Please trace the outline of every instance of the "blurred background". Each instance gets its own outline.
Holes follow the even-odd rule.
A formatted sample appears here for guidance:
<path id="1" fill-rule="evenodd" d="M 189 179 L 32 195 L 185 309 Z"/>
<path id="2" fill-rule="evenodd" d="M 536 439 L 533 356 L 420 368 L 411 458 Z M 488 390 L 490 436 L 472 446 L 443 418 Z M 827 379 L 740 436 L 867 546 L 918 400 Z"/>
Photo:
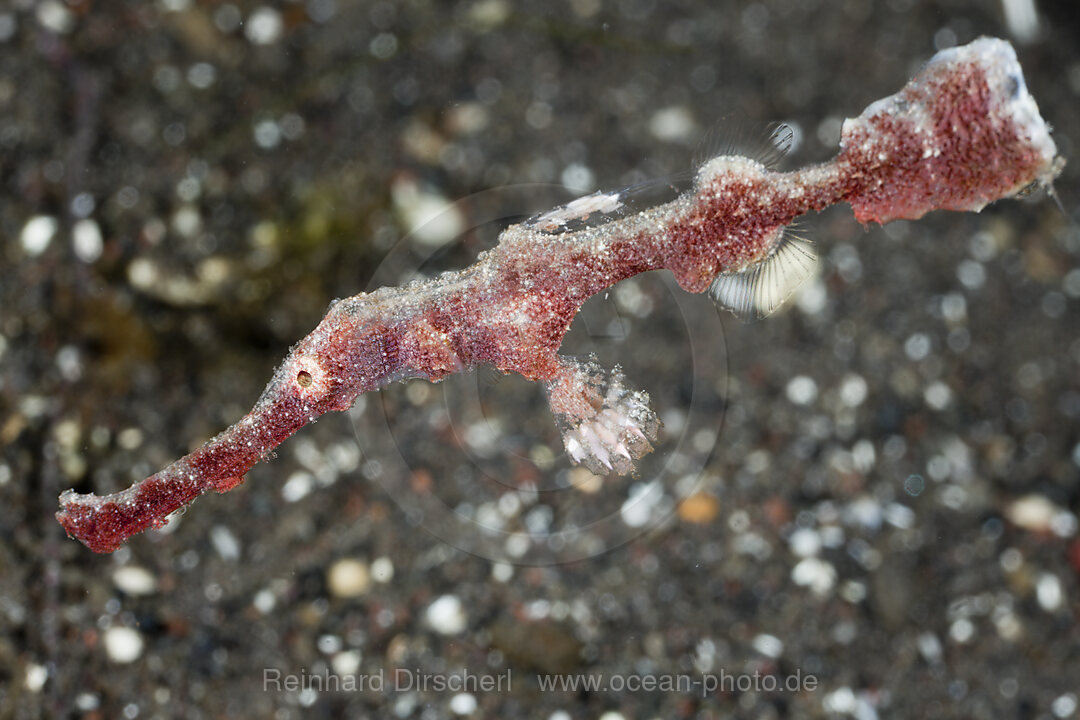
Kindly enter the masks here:
<path id="1" fill-rule="evenodd" d="M 1080 243 L 1076 138 L 1080 137 L 1080 21 L 1073 3 L 1040 0 L 863 2 L 586 0 L 550 2 L 121 2 L 8 0 L 0 14 L 0 718 L 418 717 L 662 718 L 783 717 L 1076 717 L 1080 440 Z M 181 456 L 242 416 L 291 345 L 315 327 L 330 301 L 435 268 L 465 266 L 508 223 L 584 192 L 679 176 L 718 142 L 741 142 L 770 121 L 788 121 L 796 139 L 785 168 L 821 161 L 835 153 L 841 120 L 900 87 L 936 51 L 986 34 L 1010 39 L 1067 166 L 1057 185 L 1065 213 L 1044 197 L 862 229 L 844 205 L 800 224 L 822 254 L 814 275 L 784 313 L 746 325 L 656 275 L 631 280 L 588 306 L 567 340 L 567 351 L 623 365 L 630 383 L 651 393 L 666 429 L 638 477 L 599 479 L 569 466 L 538 387 L 481 371 L 440 385 L 398 384 L 302 431 L 231 494 L 201 498 L 183 517 L 103 557 L 66 538 L 53 517 L 61 490 L 115 492 Z M 669 692 L 622 689 L 616 678 L 717 675 L 817 681 L 794 692 L 754 687 Z M 489 692 L 393 687 L 394 668 L 430 674 L 512 675 L 512 686 Z M 268 670 L 286 675 L 387 676 L 386 688 L 342 693 L 266 688 Z M 543 691 L 537 676 L 601 677 L 602 688 Z"/>

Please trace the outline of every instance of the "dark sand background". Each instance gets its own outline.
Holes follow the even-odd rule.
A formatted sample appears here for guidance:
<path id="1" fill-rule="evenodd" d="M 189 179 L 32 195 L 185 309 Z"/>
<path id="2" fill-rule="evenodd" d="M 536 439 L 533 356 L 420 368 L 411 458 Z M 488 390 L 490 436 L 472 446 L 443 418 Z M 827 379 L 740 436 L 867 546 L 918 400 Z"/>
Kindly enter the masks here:
<path id="1" fill-rule="evenodd" d="M 570 2 L 352 3 L 80 2 L 14 0 L 0 12 L 0 717 L 174 718 L 417 717 L 663 718 L 780 717 L 1075 717 L 1080 666 L 1077 529 L 1080 397 L 1079 173 L 1080 25 L 1072 2 L 1039 2 L 1037 34 L 1017 47 L 1029 86 L 1070 164 L 1057 185 L 1072 225 L 1049 200 L 1000 203 L 978 215 L 937 213 L 918 222 L 861 229 L 843 206 L 803 223 L 823 257 L 810 291 L 787 313 L 746 325 L 649 277 L 594 303 L 567 343 L 624 365 L 632 383 L 653 393 L 667 432 L 639 477 L 597 481 L 569 469 L 537 387 L 480 373 L 438 387 L 398 386 L 302 431 L 230 495 L 205 497 L 165 532 L 143 535 L 112 556 L 98 556 L 66 538 L 52 516 L 61 490 L 114 492 L 181 455 L 237 419 L 251 404 L 290 345 L 315 326 L 330 300 L 370 288 L 371 279 L 466 263 L 494 237 L 491 224 L 438 250 L 404 236 L 425 207 L 446 210 L 466 227 L 544 210 L 569 195 L 551 186 L 618 187 L 686 170 L 704 134 L 748 138 L 768 120 L 792 121 L 802 136 L 788 167 L 830 157 L 842 119 L 899 88 L 938 47 L 1022 32 L 997 2 Z M 513 676 L 510 689 L 470 694 L 392 687 L 393 669 Z M 265 668 L 292 675 L 386 675 L 383 691 L 323 693 L 265 689 Z M 613 690 L 625 676 L 699 679 L 722 671 L 758 687 L 705 693 Z M 536 673 L 600 673 L 607 690 L 541 692 Z M 769 692 L 767 683 L 801 675 L 818 683 L 799 692 Z"/>

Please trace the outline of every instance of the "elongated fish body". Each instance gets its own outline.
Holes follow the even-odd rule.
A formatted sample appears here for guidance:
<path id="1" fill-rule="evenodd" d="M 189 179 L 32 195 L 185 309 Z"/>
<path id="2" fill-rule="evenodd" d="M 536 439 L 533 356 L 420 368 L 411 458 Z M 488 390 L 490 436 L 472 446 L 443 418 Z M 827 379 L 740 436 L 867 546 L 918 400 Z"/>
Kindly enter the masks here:
<path id="1" fill-rule="evenodd" d="M 859 223 L 884 223 L 897 218 L 915 219 L 934 209 L 974 211 L 1035 184 L 1049 185 L 1063 163 L 1025 83 L 1012 47 L 1006 41 L 982 38 L 966 46 L 939 52 L 901 92 L 876 102 L 843 124 L 840 152 L 831 162 L 787 173 L 775 172 L 754 159 L 728 155 L 711 159 L 698 170 L 692 189 L 669 203 L 631 213 L 622 192 L 595 193 L 505 229 L 497 245 L 468 268 L 398 288 L 385 288 L 336 302 L 316 329 L 292 349 L 249 414 L 200 448 L 126 490 L 106 496 L 62 494 L 57 518 L 68 533 L 96 552 L 111 552 L 133 534 L 164 524 L 166 517 L 208 490 L 225 492 L 240 483 L 248 469 L 301 427 L 328 411 L 348 409 L 357 396 L 398 379 L 419 377 L 437 381 L 454 372 L 485 364 L 543 383 L 570 459 L 598 473 L 628 473 L 656 439 L 658 424 L 646 393 L 628 387 L 620 369 L 605 370 L 594 359 L 562 357 L 557 352 L 575 315 L 588 298 L 635 274 L 667 269 L 687 292 L 707 291 L 737 309 L 770 309 L 782 301 L 768 278 L 805 266 L 806 248 L 784 231 L 799 216 L 841 202 L 850 202 Z M 595 214 L 613 218 L 601 225 L 578 222 Z"/>

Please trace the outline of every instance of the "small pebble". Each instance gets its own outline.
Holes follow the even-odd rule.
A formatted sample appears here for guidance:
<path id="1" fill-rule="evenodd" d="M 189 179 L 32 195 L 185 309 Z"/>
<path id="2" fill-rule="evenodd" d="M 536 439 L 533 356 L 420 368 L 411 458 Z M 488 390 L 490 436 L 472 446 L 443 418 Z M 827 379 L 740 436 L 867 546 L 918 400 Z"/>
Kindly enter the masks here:
<path id="1" fill-rule="evenodd" d="M 314 478 L 310 473 L 303 471 L 298 471 L 293 473 L 282 487 L 281 491 L 283 499 L 287 502 L 294 502 L 298 501 L 309 494 L 313 490 L 314 484 Z"/>
<path id="2" fill-rule="evenodd" d="M 155 576 L 142 567 L 133 565 L 126 565 L 116 569 L 113 573 L 112 578 L 113 582 L 118 589 L 130 596 L 141 596 L 151 594 L 157 590 L 157 581 Z"/>
<path id="3" fill-rule="evenodd" d="M 792 533 L 788 540 L 792 553 L 800 557 L 806 558 L 818 555 L 822 546 L 822 541 L 818 532 L 809 528 L 800 528 Z"/>
<path id="4" fill-rule="evenodd" d="M 672 106 L 655 111 L 650 119 L 649 128 L 654 137 L 664 142 L 687 142 L 695 131 L 695 122 L 690 109 L 684 106 Z"/>
<path id="5" fill-rule="evenodd" d="M 875 499 L 869 496 L 863 495 L 848 503 L 844 510 L 844 520 L 846 524 L 860 526 L 866 530 L 875 531 L 881 526 L 883 511 L 880 503 Z"/>
<path id="6" fill-rule="evenodd" d="M 281 15 L 277 10 L 264 6 L 255 10 L 244 25 L 244 32 L 246 36 L 254 45 L 268 45 L 280 40 L 284 27 Z"/>
<path id="7" fill-rule="evenodd" d="M 795 298 L 797 307 L 805 314 L 810 315 L 815 315 L 823 311 L 827 305 L 828 295 L 826 287 L 823 281 L 819 278 L 816 278 L 811 281 L 804 283 L 803 287 L 798 290 Z"/>
<path id="8" fill-rule="evenodd" d="M 343 676 L 349 676 L 354 675 L 359 671 L 362 657 L 359 651 L 353 650 L 339 652 L 334 655 L 331 661 L 331 664 L 335 674 Z"/>
<path id="9" fill-rule="evenodd" d="M 75 706 L 84 713 L 88 713 L 100 707 L 100 698 L 96 695 L 88 692 L 84 692 L 75 697 Z"/>
<path id="10" fill-rule="evenodd" d="M 620 508 L 620 514 L 623 521 L 628 527 L 637 528 L 648 524 L 653 515 L 654 510 L 663 498 L 663 488 L 658 482 L 654 481 L 649 483 L 636 485 L 631 489 L 629 497 L 625 500 Z"/>
<path id="11" fill-rule="evenodd" d="M 826 694 L 823 699 L 823 706 L 826 711 L 841 714 L 853 714 L 857 706 L 857 700 L 853 691 L 848 687 L 844 686 Z"/>
<path id="12" fill-rule="evenodd" d="M 227 526 L 221 525 L 217 525 L 212 528 L 210 534 L 211 542 L 217 552 L 222 559 L 229 561 L 235 561 L 239 559 L 241 554 L 241 548 L 240 543 L 233 532 Z"/>
<path id="13" fill-rule="evenodd" d="M 953 396 L 952 390 L 942 382 L 937 381 L 930 384 L 924 391 L 924 399 L 928 406 L 935 410 L 944 410 L 951 404 Z"/>
<path id="14" fill-rule="evenodd" d="M 678 514 L 683 521 L 695 524 L 706 524 L 712 522 L 718 514 L 720 506 L 718 499 L 710 493 L 702 492 L 695 492 L 678 505 Z"/>
<path id="15" fill-rule="evenodd" d="M 256 610 L 262 614 L 267 615 L 273 610 L 276 605 L 276 596 L 270 589 L 262 589 L 255 594 L 252 603 Z"/>
<path id="16" fill-rule="evenodd" d="M 937 663 L 942 659 L 943 649 L 941 643 L 937 636 L 931 632 L 923 632 L 917 639 L 917 646 L 920 653 L 926 662 L 933 664 Z"/>
<path id="17" fill-rule="evenodd" d="M 46 0 L 37 4 L 37 18 L 39 23 L 48 30 L 60 34 L 70 33 L 75 28 L 76 17 L 60 0 Z"/>
<path id="18" fill-rule="evenodd" d="M 25 681 L 25 686 L 30 692 L 35 693 L 40 692 L 48 678 L 48 671 L 46 667 L 42 665 L 34 663 L 30 663 L 26 668 Z"/>
<path id="19" fill-rule="evenodd" d="M 392 561 L 386 557 L 380 557 L 373 561 L 370 568 L 370 574 L 375 581 L 381 583 L 387 583 L 393 578 L 394 572 L 394 566 Z"/>
<path id="20" fill-rule="evenodd" d="M 454 714 L 462 716 L 470 715 L 476 711 L 478 704 L 475 696 L 470 693 L 458 693 L 451 698 L 449 705 L 450 709 Z"/>
<path id="21" fill-rule="evenodd" d="M 406 178 L 395 181 L 391 187 L 391 198 L 396 211 L 412 240 L 423 247 L 439 247 L 457 238 L 465 230 L 465 218 L 460 208 L 449 201 L 446 197 L 431 189 L 422 186 L 414 180 Z"/>
<path id="22" fill-rule="evenodd" d="M 126 627 L 116 626 L 106 630 L 103 635 L 103 643 L 107 656 L 114 662 L 124 664 L 132 662 L 141 656 L 144 646 L 144 641 L 140 633 L 134 629 Z"/>
<path id="23" fill-rule="evenodd" d="M 25 252 L 31 256 L 39 255 L 46 250 L 58 230 L 58 222 L 54 217 L 38 215 L 32 218 L 25 224 L 20 234 L 20 242 Z"/>
<path id="24" fill-rule="evenodd" d="M 815 557 L 809 557 L 799 562 L 793 569 L 791 576 L 794 583 L 803 587 L 807 587 L 817 595 L 822 596 L 829 594 L 835 584 L 837 575 L 836 571 L 832 564 L 828 562 Z"/>
<path id="25" fill-rule="evenodd" d="M 1055 517 L 1062 510 L 1043 495 L 1029 494 L 1014 501 L 1007 506 L 1004 514 L 1009 521 L 1023 529 L 1036 532 L 1049 532 Z"/>
<path id="26" fill-rule="evenodd" d="M 866 381 L 862 376 L 852 373 L 846 375 L 841 384 L 839 392 L 841 401 L 845 406 L 852 407 L 856 407 L 862 404 L 866 399 L 868 392 L 868 387 Z"/>
<path id="27" fill-rule="evenodd" d="M 1036 583 L 1036 596 L 1040 606 L 1045 610 L 1049 612 L 1053 612 L 1057 610 L 1063 605 L 1064 595 L 1060 580 L 1054 575 L 1050 573 L 1043 573 L 1039 577 Z"/>
<path id="28" fill-rule="evenodd" d="M 790 380 L 786 388 L 786 397 L 793 403 L 799 405 L 808 405 L 816 399 L 818 392 L 818 388 L 816 382 L 811 378 L 807 376 L 797 376 Z"/>
<path id="29" fill-rule="evenodd" d="M 775 636 L 768 634 L 759 634 L 753 638 L 752 645 L 756 651 L 767 657 L 774 658 L 779 658 L 783 652 L 784 645 L 782 641 Z"/>
<path id="30" fill-rule="evenodd" d="M 350 598 L 359 596 L 365 593 L 370 588 L 371 576 L 368 566 L 364 561 L 352 558 L 344 558 L 335 562 L 330 568 L 327 574 L 327 582 L 330 593 L 334 596 L 340 598 Z"/>
<path id="31" fill-rule="evenodd" d="M 103 239 L 101 231 L 97 223 L 91 219 L 83 219 L 76 222 L 72 230 L 72 240 L 74 252 L 79 259 L 86 263 L 92 263 L 99 259 L 103 251 Z"/>
<path id="32" fill-rule="evenodd" d="M 1078 705 L 1077 696 L 1073 693 L 1066 693 L 1056 698 L 1051 704 L 1051 708 L 1055 716 L 1059 718 L 1068 718 L 1073 716 L 1077 709 Z"/>
<path id="33" fill-rule="evenodd" d="M 967 642 L 975 635 L 975 628 L 972 622 L 965 618 L 960 618 L 952 623 L 949 630 L 950 637 L 955 641 L 962 644 Z"/>
<path id="34" fill-rule="evenodd" d="M 513 576 L 514 566 L 508 563 L 493 563 L 491 577 L 497 582 L 504 583 L 509 581 Z"/>
<path id="35" fill-rule="evenodd" d="M 426 621 L 433 630 L 443 635 L 458 635 L 466 629 L 468 619 L 461 600 L 456 596 L 448 594 L 441 596 L 429 605 L 425 614 Z"/>

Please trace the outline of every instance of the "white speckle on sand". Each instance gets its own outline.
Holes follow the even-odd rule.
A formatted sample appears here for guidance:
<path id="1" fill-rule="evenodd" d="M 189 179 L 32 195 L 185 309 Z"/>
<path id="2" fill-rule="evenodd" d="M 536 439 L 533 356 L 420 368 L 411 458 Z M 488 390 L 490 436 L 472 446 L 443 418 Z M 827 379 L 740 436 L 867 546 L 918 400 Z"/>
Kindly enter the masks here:
<path id="1" fill-rule="evenodd" d="M 29 663 L 26 668 L 26 672 L 24 682 L 26 687 L 30 692 L 35 693 L 40 692 L 48 678 L 48 671 L 46 667 L 42 665 L 34 663 Z"/>
<path id="2" fill-rule="evenodd" d="M 975 633 L 975 627 L 973 623 L 966 618 L 960 618 L 953 622 L 950 627 L 949 632 L 950 637 L 957 643 L 963 644 L 971 640 Z"/>
<path id="3" fill-rule="evenodd" d="M 252 603 L 256 610 L 263 615 L 267 615 L 273 610 L 276 605 L 276 597 L 272 590 L 266 589 L 262 589 L 255 594 Z"/>
<path id="4" fill-rule="evenodd" d="M 917 639 L 917 647 L 924 660 L 931 664 L 935 664 L 941 661 L 943 651 L 941 643 L 937 636 L 932 632 L 923 632 Z"/>
<path id="5" fill-rule="evenodd" d="M 198 234 L 202 228 L 202 219 L 198 209 L 191 205 L 184 205 L 177 210 L 174 214 L 171 221 L 173 229 L 180 235 L 186 238 L 192 238 Z"/>
<path id="6" fill-rule="evenodd" d="M 253 137 L 257 145 L 263 149 L 271 149 L 279 145 L 282 139 L 282 133 L 277 123 L 271 119 L 263 119 L 256 123 L 253 128 Z"/>
<path id="7" fill-rule="evenodd" d="M 342 650 L 342 640 L 339 636 L 331 634 L 323 634 L 317 640 L 316 645 L 320 652 L 332 656 Z"/>
<path id="8" fill-rule="evenodd" d="M 818 532 L 810 528 L 799 528 L 792 533 L 788 540 L 790 548 L 793 554 L 804 558 L 818 555 L 822 546 L 821 538 Z"/>
<path id="9" fill-rule="evenodd" d="M 133 565 L 126 565 L 118 568 L 113 572 L 112 579 L 116 587 L 123 592 L 132 596 L 141 596 L 151 594 L 157 590 L 157 578 L 147 570 L 139 566 Z"/>
<path id="10" fill-rule="evenodd" d="M 330 568 L 327 574 L 328 588 L 333 596 L 341 598 L 347 598 L 356 597 L 365 593 L 370 588 L 371 576 L 367 562 L 354 558 L 344 558 L 335 562 Z"/>
<path id="11" fill-rule="evenodd" d="M 592 190 L 596 184 L 596 176 L 592 169 L 585 165 L 578 163 L 572 163 L 565 168 L 561 174 L 560 181 L 566 189 L 572 192 L 587 192 Z"/>
<path id="12" fill-rule="evenodd" d="M 103 643 L 107 656 L 114 662 L 124 664 L 132 662 L 140 657 L 144 648 L 144 641 L 140 633 L 135 629 L 119 626 L 107 628 L 103 635 Z"/>
<path id="13" fill-rule="evenodd" d="M 283 499 L 287 502 L 294 502 L 298 501 L 310 493 L 313 488 L 313 477 L 309 472 L 299 471 L 292 474 L 281 489 Z"/>
<path id="14" fill-rule="evenodd" d="M 948 408 L 952 401 L 953 394 L 951 389 L 941 381 L 935 381 L 927 387 L 924 393 L 924 399 L 930 408 L 940 411 Z"/>
<path id="15" fill-rule="evenodd" d="M 828 299 L 828 293 L 824 281 L 819 277 L 803 285 L 796 293 L 795 302 L 800 311 L 807 315 L 816 315 L 825 309 Z"/>
<path id="16" fill-rule="evenodd" d="M 624 501 L 620 509 L 620 514 L 623 521 L 628 527 L 636 528 L 645 526 L 652 518 L 654 510 L 663 498 L 662 486 L 655 481 L 645 484 L 635 485 L 631 490 L 630 496 Z"/>
<path id="17" fill-rule="evenodd" d="M 255 10 L 249 17 L 244 26 L 244 34 L 254 45 L 268 45 L 278 41 L 282 35 L 284 24 L 280 13 L 272 8 L 264 6 Z"/>
<path id="18" fill-rule="evenodd" d="M 1034 532 L 1045 532 L 1049 530 L 1057 515 L 1064 511 L 1045 496 L 1037 494 L 1028 494 L 1014 501 L 1005 508 L 1005 517 L 1014 524 L 1023 529 Z"/>
<path id="19" fill-rule="evenodd" d="M 75 697 L 75 706 L 82 712 L 87 713 L 100 708 L 100 698 L 95 694 L 88 692 L 84 692 Z"/>
<path id="20" fill-rule="evenodd" d="M 816 399 L 818 392 L 818 388 L 816 383 L 811 377 L 801 375 L 793 378 L 788 382 L 786 389 L 786 395 L 789 401 L 798 405 L 808 405 Z"/>
<path id="21" fill-rule="evenodd" d="M 439 247 L 457 238 L 465 229 L 465 218 L 461 210 L 444 196 L 429 187 L 423 186 L 411 178 L 403 178 L 394 182 L 391 187 L 391 198 L 396 212 L 408 230 L 410 238 L 419 245 L 425 247 Z"/>
<path id="22" fill-rule="evenodd" d="M 46 29 L 59 34 L 66 34 L 72 31 L 75 25 L 75 15 L 66 7 L 64 3 L 57 0 L 46 0 L 38 4 L 36 13 L 38 22 Z"/>
<path id="23" fill-rule="evenodd" d="M 1051 704 L 1051 709 L 1055 716 L 1059 718 L 1067 718 L 1073 716 L 1077 709 L 1078 703 L 1076 694 L 1072 693 L 1066 693 L 1056 698 Z"/>
<path id="24" fill-rule="evenodd" d="M 1062 606 L 1064 598 L 1064 594 L 1061 582 L 1056 576 L 1047 572 L 1041 574 L 1036 583 L 1036 596 L 1040 606 L 1045 610 L 1049 612 L 1057 611 Z"/>
<path id="25" fill-rule="evenodd" d="M 763 633 L 754 637 L 752 641 L 752 645 L 755 650 L 761 654 L 771 658 L 778 658 L 782 655 L 784 647 L 783 643 L 780 639 L 773 635 Z"/>
<path id="26" fill-rule="evenodd" d="M 881 504 L 874 497 L 863 495 L 848 503 L 843 512 L 844 522 L 850 525 L 856 525 L 868 530 L 875 531 L 880 527 L 882 520 L 882 511 Z"/>
<path id="27" fill-rule="evenodd" d="M 857 700 L 855 694 L 849 687 L 843 686 L 826 694 L 822 702 L 823 708 L 829 712 L 841 714 L 853 714 L 857 706 Z"/>
<path id="28" fill-rule="evenodd" d="M 924 333 L 914 333 L 906 339 L 904 346 L 904 350 L 909 359 L 916 362 L 925 358 L 929 355 L 932 348 L 930 337 Z"/>
<path id="29" fill-rule="evenodd" d="M 456 595 L 447 594 L 439 597 L 428 606 L 425 615 L 426 622 L 433 630 L 443 635 L 458 635 L 466 629 L 468 620 L 466 612 L 460 599 Z"/>
<path id="30" fill-rule="evenodd" d="M 46 250 L 58 230 L 58 223 L 56 219 L 50 216 L 39 215 L 31 218 L 23 227 L 20 234 L 20 241 L 23 249 L 29 256 L 37 256 Z"/>
<path id="31" fill-rule="evenodd" d="M 76 222 L 72 230 L 72 241 L 75 254 L 82 262 L 92 263 L 99 259 L 103 251 L 103 237 L 98 225 L 93 219 L 84 219 Z"/>
<path id="32" fill-rule="evenodd" d="M 650 119 L 649 128 L 654 137 L 664 142 L 684 142 L 689 141 L 694 132 L 695 126 L 693 115 L 687 106 L 672 106 L 655 111 Z"/>
<path id="33" fill-rule="evenodd" d="M 360 652 L 356 650 L 340 651 L 334 655 L 331 662 L 334 673 L 341 676 L 351 676 L 356 674 L 359 670 L 362 657 Z"/>
<path id="34" fill-rule="evenodd" d="M 828 562 L 815 557 L 808 557 L 797 564 L 792 570 L 792 581 L 797 585 L 808 588 L 817 595 L 822 596 L 829 594 L 835 584 L 837 575 L 836 571 L 832 564 Z"/>
<path id="35" fill-rule="evenodd" d="M 492 577 L 496 582 L 505 583 L 509 581 L 513 576 L 513 565 L 506 563 L 494 563 L 492 567 Z"/>
<path id="36" fill-rule="evenodd" d="M 393 578 L 394 572 L 394 566 L 390 558 L 384 556 L 376 559 L 372 562 L 370 569 L 370 574 L 375 581 L 381 583 L 387 583 Z"/>
<path id="37" fill-rule="evenodd" d="M 470 693 L 458 693 L 451 698 L 449 705 L 450 710 L 456 715 L 465 716 L 470 715 L 476 711 L 478 704 L 475 696 Z"/>
<path id="38" fill-rule="evenodd" d="M 841 401 L 845 406 L 852 407 L 857 407 L 863 403 L 867 396 L 868 389 L 867 384 L 864 378 L 858 374 L 850 373 L 844 377 L 841 383 L 839 393 Z"/>
<path id="39" fill-rule="evenodd" d="M 1005 22 L 1009 32 L 1017 42 L 1024 44 L 1030 43 L 1038 37 L 1040 30 L 1038 13 L 1034 0 L 1002 0 L 1002 6 Z"/>
<path id="40" fill-rule="evenodd" d="M 217 525 L 212 528 L 210 534 L 211 541 L 215 549 L 221 558 L 228 561 L 235 561 L 239 559 L 241 554 L 241 546 L 239 541 L 234 534 L 227 526 L 221 525 Z"/>

